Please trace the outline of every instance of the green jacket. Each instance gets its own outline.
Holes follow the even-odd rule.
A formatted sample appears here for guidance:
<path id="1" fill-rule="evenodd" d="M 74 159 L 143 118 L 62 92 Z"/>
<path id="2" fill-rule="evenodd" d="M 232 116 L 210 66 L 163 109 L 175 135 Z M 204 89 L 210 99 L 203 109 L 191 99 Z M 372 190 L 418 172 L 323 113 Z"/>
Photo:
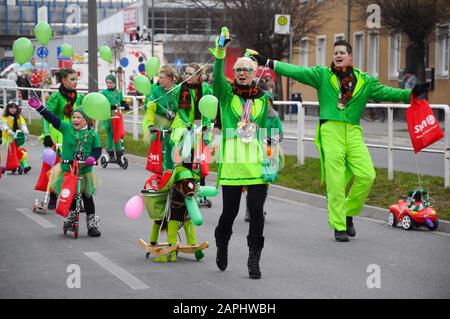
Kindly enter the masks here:
<path id="1" fill-rule="evenodd" d="M 259 134 L 253 139 L 251 143 L 243 143 L 240 138 L 236 135 L 237 124 L 241 118 L 243 108 L 241 98 L 233 92 L 231 84 L 227 82 L 223 72 L 224 60 L 215 58 L 213 77 L 213 87 L 214 95 L 218 98 L 219 102 L 221 123 L 222 123 L 221 155 L 218 174 L 218 184 L 240 186 L 262 184 L 266 184 L 262 175 L 263 149 Z M 268 111 L 268 99 L 266 94 L 253 101 L 253 105 L 251 113 L 252 122 L 256 123 L 259 128 L 266 128 L 267 115 Z"/>
<path id="2" fill-rule="evenodd" d="M 105 89 L 100 92 L 100 93 L 104 95 L 108 100 L 111 106 L 120 106 L 123 100 L 123 96 L 121 90 L 116 89 L 114 90 Z"/>
<path id="3" fill-rule="evenodd" d="M 64 109 L 67 103 L 67 99 L 63 97 L 59 91 L 55 91 L 50 97 L 46 104 L 46 108 L 57 116 L 59 119 L 64 120 L 65 116 L 64 113 Z M 51 124 L 43 118 L 42 119 L 43 134 L 46 135 L 50 134 Z M 75 103 L 73 107 L 75 109 L 77 105 L 81 105 L 83 97 L 84 96 L 77 92 L 77 98 Z M 66 118 L 67 123 L 71 121 L 70 118 Z"/>
<path id="4" fill-rule="evenodd" d="M 91 154 L 93 149 L 97 148 L 101 148 L 100 140 L 98 135 L 94 128 L 87 129 L 81 130 L 76 130 L 71 123 L 68 123 L 61 121 L 61 125 L 59 131 L 64 135 L 61 159 L 66 160 L 72 160 L 75 152 L 82 149 L 83 153 L 84 153 L 86 158 Z M 86 166 L 80 168 L 80 175 L 92 171 L 92 167 Z M 61 164 L 61 169 L 66 172 L 70 170 L 70 166 L 67 164 Z"/>
<path id="5" fill-rule="evenodd" d="M 169 110 L 176 114 L 177 108 L 177 103 L 175 99 L 175 91 L 176 89 L 167 94 L 170 90 L 165 90 L 159 85 L 153 85 L 150 97 L 150 101 L 148 102 L 142 124 L 142 131 L 147 130 L 148 126 L 155 126 L 154 115 L 155 113 L 165 118 L 166 116 L 166 110 Z M 157 99 L 157 101 L 151 102 Z"/>
<path id="6" fill-rule="evenodd" d="M 317 91 L 320 108 L 320 120 L 334 120 L 359 125 L 362 113 L 369 99 L 376 101 L 382 101 L 401 102 L 408 103 L 410 98 L 410 90 L 393 88 L 381 84 L 376 78 L 372 77 L 356 68 L 354 70 L 357 81 L 352 97 L 343 110 L 338 108 L 338 98 L 340 91 L 337 77 L 332 72 L 330 67 L 317 66 L 311 67 L 303 67 L 276 61 L 275 68 L 275 73 L 294 79 L 299 82 L 314 87 Z"/>
<path id="7" fill-rule="evenodd" d="M 174 98 L 177 105 L 177 113 L 171 128 L 176 128 L 185 126 L 194 122 L 195 110 L 195 105 L 194 101 L 195 97 L 195 91 L 190 89 L 191 99 L 191 110 L 181 109 L 178 106 L 180 95 L 182 85 L 176 87 L 175 93 L 175 97 Z M 212 88 L 208 84 L 203 82 L 202 85 L 202 96 L 209 95 L 213 94 Z M 202 115 L 201 121 L 203 126 L 209 126 L 212 122 L 207 118 Z"/>

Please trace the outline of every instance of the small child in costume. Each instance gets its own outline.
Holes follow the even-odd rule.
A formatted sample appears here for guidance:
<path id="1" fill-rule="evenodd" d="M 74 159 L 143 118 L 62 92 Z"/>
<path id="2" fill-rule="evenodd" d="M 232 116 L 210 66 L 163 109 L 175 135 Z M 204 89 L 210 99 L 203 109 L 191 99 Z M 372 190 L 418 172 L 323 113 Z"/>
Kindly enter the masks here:
<path id="1" fill-rule="evenodd" d="M 9 149 L 13 147 L 17 149 L 12 153 L 17 155 L 19 164 L 17 168 L 11 168 L 14 172 L 17 169 L 20 175 L 22 172 L 27 173 L 31 170 L 31 166 L 28 165 L 27 160 L 27 153 L 25 149 L 20 147 L 26 140 L 29 134 L 25 119 L 20 115 L 21 111 L 18 105 L 13 102 L 9 102 L 6 107 L 0 121 L 0 125 L 2 132 L 2 138 L 5 145 Z M 2 172 L 10 168 L 5 167 L 1 167 Z"/>
<path id="2" fill-rule="evenodd" d="M 92 167 L 101 155 L 102 150 L 100 140 L 98 135 L 94 128 L 87 125 L 90 119 L 83 110 L 82 106 L 75 108 L 72 113 L 71 123 L 62 121 L 53 113 L 40 104 L 39 100 L 31 99 L 28 102 L 30 106 L 36 110 L 63 135 L 63 143 L 61 160 L 84 159 L 86 165 L 79 168 L 79 176 L 82 176 L 81 187 L 82 197 L 86 214 L 88 233 L 89 237 L 99 237 L 101 234 L 99 230 L 99 218 L 95 214 L 95 207 L 93 197 L 95 193 L 98 182 L 92 171 Z M 59 194 L 61 190 L 61 186 L 63 181 L 64 173 L 70 171 L 70 166 L 67 164 L 60 164 L 61 169 L 51 181 L 54 190 Z M 73 223 L 75 216 L 75 199 L 72 203 L 69 214 L 67 218 L 67 223 Z"/>

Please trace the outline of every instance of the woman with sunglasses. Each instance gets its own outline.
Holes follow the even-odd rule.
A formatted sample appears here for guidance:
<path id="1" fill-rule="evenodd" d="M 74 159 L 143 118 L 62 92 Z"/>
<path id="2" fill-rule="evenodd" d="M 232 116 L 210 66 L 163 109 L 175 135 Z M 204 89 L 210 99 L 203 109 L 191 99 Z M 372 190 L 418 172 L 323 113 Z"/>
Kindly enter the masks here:
<path id="1" fill-rule="evenodd" d="M 242 57 L 237 60 L 234 66 L 234 78 L 232 83 L 228 83 L 223 72 L 227 40 L 221 44 L 216 39 L 216 48 L 210 50 L 215 57 L 213 76 L 213 87 L 214 95 L 219 99 L 221 125 L 222 123 L 221 156 L 218 172 L 218 184 L 222 186 L 223 196 L 223 210 L 215 231 L 215 237 L 217 248 L 216 262 L 219 269 L 223 271 L 227 268 L 228 258 L 228 245 L 232 232 L 233 223 L 239 211 L 242 188 L 246 187 L 248 191 L 248 206 L 250 214 L 249 233 L 247 237 L 247 244 L 249 248 L 249 256 L 247 264 L 250 278 L 255 279 L 261 279 L 261 273 L 259 263 L 264 241 L 263 231 L 264 227 L 264 205 L 267 194 L 268 184 L 263 175 L 263 142 L 268 112 L 268 98 L 253 80 L 255 76 L 257 65 L 255 61 L 247 57 Z M 221 38 L 229 38 L 228 32 L 223 27 Z"/>
<path id="2" fill-rule="evenodd" d="M 20 147 L 25 141 L 29 134 L 25 119 L 21 115 L 21 111 L 18 105 L 13 102 L 9 102 L 6 107 L 0 122 L 0 127 L 2 131 L 2 138 L 5 143 L 5 147 L 9 148 L 12 153 L 11 148 L 16 148 L 12 154 L 16 154 L 18 160 L 14 160 L 20 164 L 16 167 L 12 168 L 13 173 L 17 170 L 19 174 L 28 173 L 31 169 L 27 162 L 27 153 L 24 149 Z M 11 165 L 6 165 L 6 167 L 1 167 L 2 174 Z M 6 160 L 8 161 L 9 154 Z"/>
<path id="3" fill-rule="evenodd" d="M 76 91 L 78 76 L 76 71 L 72 69 L 61 69 L 56 74 L 57 80 L 60 85 L 58 90 L 52 94 L 46 104 L 46 108 L 53 113 L 62 121 L 71 123 L 71 116 L 74 109 L 81 104 L 83 96 Z M 51 147 L 55 144 L 63 144 L 63 135 L 51 125 L 48 121 L 43 118 L 42 121 L 42 125 L 43 131 L 41 137 L 43 137 L 43 142 L 45 147 Z M 56 208 L 57 195 L 51 192 L 50 195 L 50 199 L 47 208 L 51 210 Z"/>

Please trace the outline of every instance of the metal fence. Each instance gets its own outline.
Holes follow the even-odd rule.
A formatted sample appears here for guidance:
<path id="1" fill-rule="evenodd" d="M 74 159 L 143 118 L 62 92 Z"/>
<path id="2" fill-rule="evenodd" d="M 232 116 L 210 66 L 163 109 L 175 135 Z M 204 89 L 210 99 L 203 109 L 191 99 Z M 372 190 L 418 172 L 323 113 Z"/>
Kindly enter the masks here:
<path id="1" fill-rule="evenodd" d="M 394 109 L 407 109 L 410 104 L 396 104 L 390 103 L 386 104 L 378 103 L 367 103 L 366 108 L 383 108 L 387 109 L 387 123 L 388 139 L 387 144 L 376 144 L 368 143 L 367 146 L 373 148 L 387 149 L 388 159 L 388 179 L 392 181 L 394 174 L 394 150 L 409 151 L 413 151 L 413 147 L 407 147 L 394 145 L 394 126 L 393 113 Z M 304 165 L 305 159 L 305 141 L 313 142 L 315 138 L 305 137 L 305 107 L 319 107 L 319 102 L 274 101 L 274 105 L 284 106 L 289 106 L 289 122 L 293 123 L 292 110 L 292 106 L 296 106 L 298 111 L 297 130 L 297 137 L 292 137 L 291 139 L 297 140 L 297 165 Z M 445 104 L 430 104 L 431 109 L 439 109 L 443 110 L 445 114 L 444 125 L 444 149 L 433 149 L 425 148 L 420 152 L 443 154 L 444 168 L 444 184 L 445 188 L 450 188 L 450 107 Z M 139 125 L 143 122 L 139 120 L 139 105 L 138 100 L 146 98 L 143 96 L 136 96 L 126 95 L 123 97 L 132 100 L 132 120 L 124 119 L 125 123 L 132 124 L 132 128 L 133 140 L 138 140 L 139 136 Z M 7 100 L 6 91 L 14 89 L 33 91 L 37 94 L 38 91 L 42 102 L 44 106 L 46 101 L 46 96 L 57 90 L 53 89 L 46 89 L 23 87 L 10 87 L 0 86 L 0 90 L 3 90 L 3 105 L 7 105 Z M 31 124 L 31 109 L 26 105 L 28 112 L 28 120 Z"/>
<path id="2" fill-rule="evenodd" d="M 409 104 L 377 103 L 367 103 L 366 108 L 383 108 L 387 109 L 387 125 L 388 139 L 387 144 L 376 144 L 368 143 L 367 146 L 373 148 L 387 149 L 388 159 L 388 179 L 393 181 L 394 173 L 394 150 L 409 151 L 413 151 L 413 147 L 407 147 L 394 145 L 394 126 L 393 113 L 394 109 L 406 109 L 410 106 Z M 298 137 L 293 137 L 297 142 L 297 161 L 298 165 L 304 165 L 304 160 L 305 156 L 304 145 L 304 141 L 314 141 L 315 138 L 305 137 L 305 107 L 319 107 L 319 102 L 304 102 L 282 101 L 274 101 L 274 105 L 278 105 L 283 106 L 288 105 L 290 110 L 289 114 L 292 114 L 292 106 L 297 106 L 298 112 L 298 121 L 297 123 Z M 429 153 L 434 153 L 443 154 L 444 168 L 444 188 L 450 188 L 450 107 L 445 104 L 430 104 L 431 109 L 439 109 L 443 110 L 445 114 L 444 125 L 444 149 L 433 149 L 425 148 L 420 152 Z M 292 117 L 288 120 L 292 123 Z"/>

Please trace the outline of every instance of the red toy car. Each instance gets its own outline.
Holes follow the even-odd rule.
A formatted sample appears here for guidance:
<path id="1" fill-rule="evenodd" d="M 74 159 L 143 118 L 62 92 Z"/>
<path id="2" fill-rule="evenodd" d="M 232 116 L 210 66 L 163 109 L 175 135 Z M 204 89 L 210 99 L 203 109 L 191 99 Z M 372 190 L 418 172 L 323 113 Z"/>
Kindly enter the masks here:
<path id="1" fill-rule="evenodd" d="M 399 221 L 401 222 L 404 229 L 410 230 L 420 226 L 425 226 L 430 230 L 436 230 L 438 227 L 438 214 L 432 207 L 432 200 L 428 197 L 428 192 L 420 188 L 410 191 L 406 202 L 400 199 L 397 204 L 391 205 L 388 219 L 389 225 L 396 227 Z"/>

